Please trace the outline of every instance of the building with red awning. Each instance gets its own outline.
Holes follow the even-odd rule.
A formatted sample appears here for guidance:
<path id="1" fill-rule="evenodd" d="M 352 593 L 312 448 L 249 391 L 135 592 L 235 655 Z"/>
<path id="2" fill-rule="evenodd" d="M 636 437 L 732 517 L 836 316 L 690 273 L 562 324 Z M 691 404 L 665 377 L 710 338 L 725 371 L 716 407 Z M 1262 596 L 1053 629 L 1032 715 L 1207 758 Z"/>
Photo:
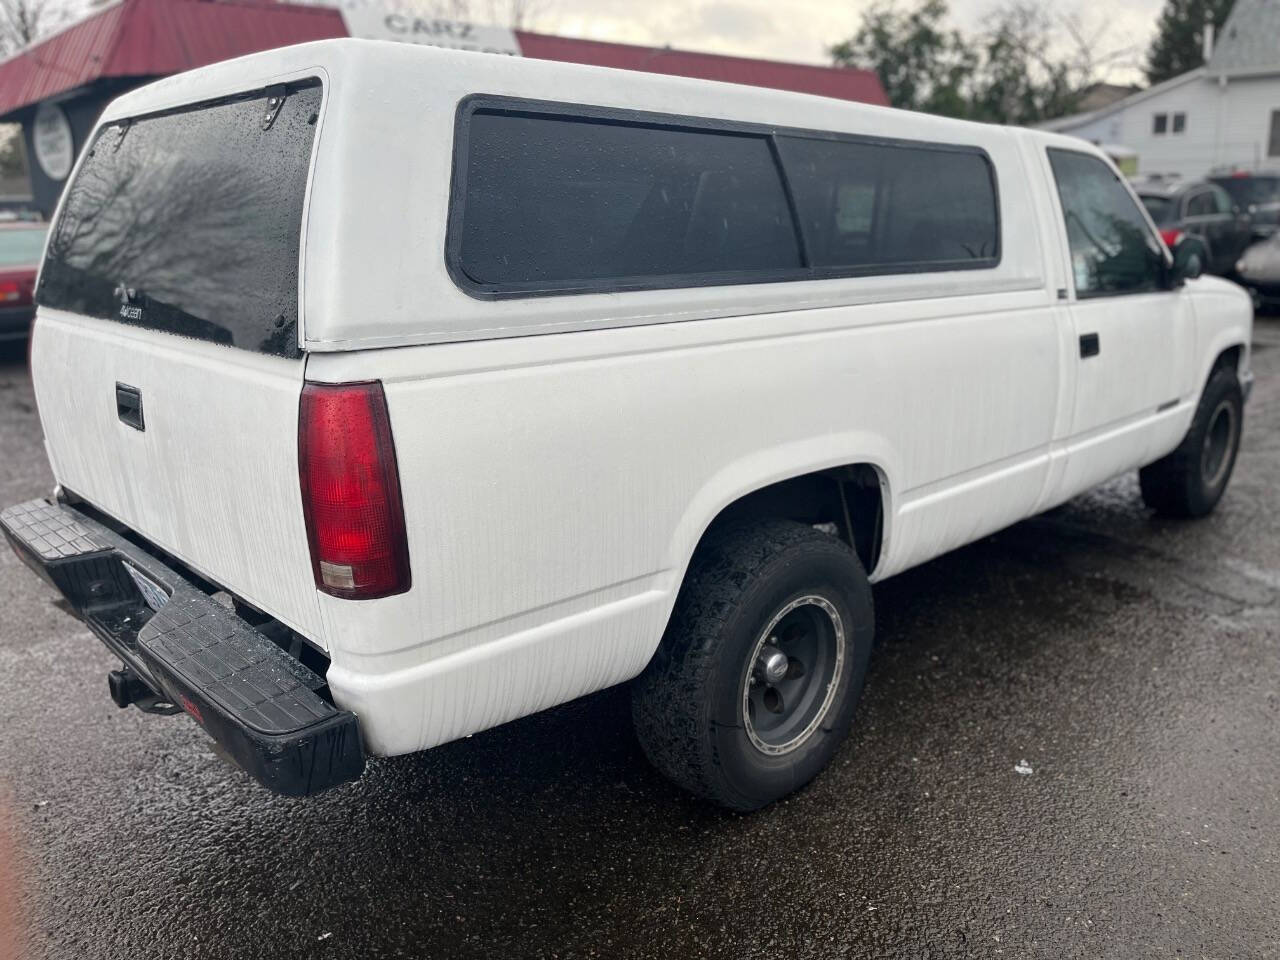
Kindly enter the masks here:
<path id="1" fill-rule="evenodd" d="M 429 18 L 374 8 L 351 10 L 259 0 L 120 0 L 0 61 L 0 122 L 18 122 L 23 127 L 32 198 L 30 205 L 50 216 L 74 160 L 106 103 L 126 90 L 167 75 L 275 47 L 339 37 L 361 36 L 739 83 L 878 104 L 888 103 L 874 72 L 568 38 Z"/>

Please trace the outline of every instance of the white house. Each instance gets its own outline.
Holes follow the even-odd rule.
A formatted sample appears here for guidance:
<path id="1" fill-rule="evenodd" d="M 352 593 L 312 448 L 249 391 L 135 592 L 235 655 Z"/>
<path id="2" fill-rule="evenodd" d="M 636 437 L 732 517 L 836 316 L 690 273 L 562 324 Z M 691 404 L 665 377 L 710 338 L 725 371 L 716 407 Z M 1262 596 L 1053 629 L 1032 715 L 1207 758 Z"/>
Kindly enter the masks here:
<path id="1" fill-rule="evenodd" d="M 1206 65 L 1096 110 L 1064 117 L 1041 124 L 1041 128 L 1073 135 L 1100 145 L 1121 145 L 1137 152 L 1137 172 L 1201 177 L 1216 169 L 1280 168 L 1280 0 L 1238 0 L 1206 62 Z M 1212 29 L 1206 31 L 1206 48 L 1213 46 Z"/>

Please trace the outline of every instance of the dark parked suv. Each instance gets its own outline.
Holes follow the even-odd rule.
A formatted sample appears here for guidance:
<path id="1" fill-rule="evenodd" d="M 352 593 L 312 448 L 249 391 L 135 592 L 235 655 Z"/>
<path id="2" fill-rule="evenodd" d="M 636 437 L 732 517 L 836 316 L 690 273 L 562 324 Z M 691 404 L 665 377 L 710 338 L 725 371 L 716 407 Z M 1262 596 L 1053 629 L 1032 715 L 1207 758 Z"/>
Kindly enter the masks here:
<path id="1" fill-rule="evenodd" d="M 1210 177 L 1211 181 L 1226 191 L 1236 205 L 1250 216 L 1255 236 L 1266 237 L 1276 233 L 1280 226 L 1280 172 L 1238 172 L 1233 174 Z"/>
<path id="2" fill-rule="evenodd" d="M 1206 272 L 1222 275 L 1231 275 L 1240 256 L 1252 241 L 1253 231 L 1249 216 L 1239 208 L 1222 188 L 1212 183 L 1157 180 L 1148 180 L 1133 184 L 1135 189 L 1159 230 L 1167 246 L 1172 249 L 1186 237 L 1196 238 L 1202 248 L 1202 268 Z"/>

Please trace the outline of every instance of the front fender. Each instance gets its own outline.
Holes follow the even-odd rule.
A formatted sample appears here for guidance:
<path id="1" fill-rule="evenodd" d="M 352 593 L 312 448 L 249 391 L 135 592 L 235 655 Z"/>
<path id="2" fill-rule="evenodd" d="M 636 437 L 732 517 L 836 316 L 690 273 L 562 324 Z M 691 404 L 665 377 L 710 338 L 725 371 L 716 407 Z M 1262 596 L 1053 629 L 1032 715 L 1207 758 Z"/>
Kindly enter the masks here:
<path id="1" fill-rule="evenodd" d="M 1253 303 L 1247 291 L 1235 284 L 1222 278 L 1206 276 L 1189 285 L 1189 292 L 1196 323 L 1197 354 L 1194 368 L 1195 378 L 1191 386 L 1195 398 L 1199 397 L 1218 358 L 1224 351 L 1237 347 L 1242 348 L 1238 372 L 1243 376 L 1249 369 L 1253 314 Z"/>

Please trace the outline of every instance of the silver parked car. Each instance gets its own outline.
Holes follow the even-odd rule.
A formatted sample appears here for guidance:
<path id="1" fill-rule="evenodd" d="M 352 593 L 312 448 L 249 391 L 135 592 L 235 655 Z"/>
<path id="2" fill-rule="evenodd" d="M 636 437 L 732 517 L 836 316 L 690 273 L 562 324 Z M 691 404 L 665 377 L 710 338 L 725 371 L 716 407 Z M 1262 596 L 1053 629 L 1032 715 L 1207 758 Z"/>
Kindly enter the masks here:
<path id="1" fill-rule="evenodd" d="M 1245 251 L 1236 266 L 1237 278 L 1252 294 L 1256 303 L 1280 304 L 1280 232 L 1266 240 L 1255 244 Z"/>

